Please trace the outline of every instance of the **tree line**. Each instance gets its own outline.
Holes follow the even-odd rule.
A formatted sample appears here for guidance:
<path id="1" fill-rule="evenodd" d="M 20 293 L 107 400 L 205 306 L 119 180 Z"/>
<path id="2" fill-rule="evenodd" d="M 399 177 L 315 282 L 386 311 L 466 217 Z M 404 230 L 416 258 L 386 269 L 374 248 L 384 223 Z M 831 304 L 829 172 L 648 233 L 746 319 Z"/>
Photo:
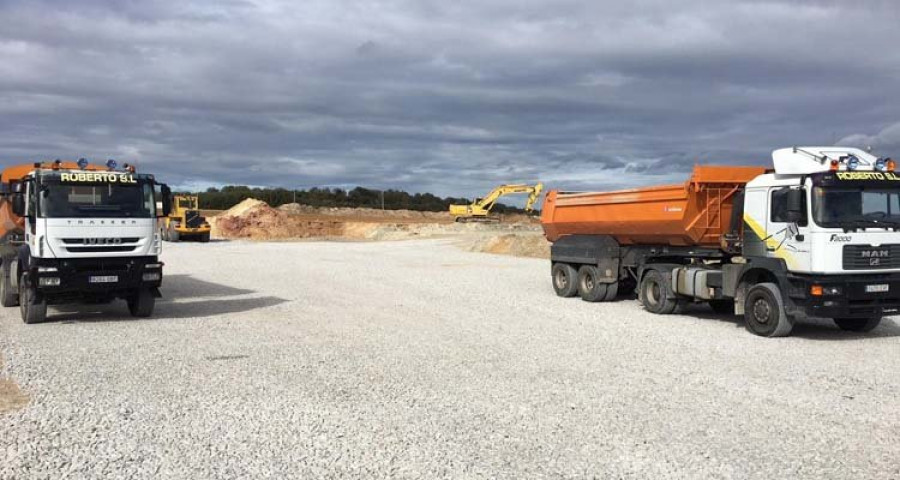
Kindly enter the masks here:
<path id="1" fill-rule="evenodd" d="M 407 192 L 393 189 L 383 191 L 358 187 L 348 190 L 337 188 L 313 188 L 305 190 L 290 190 L 282 188 L 253 188 L 245 186 L 227 186 L 220 188 L 210 188 L 203 192 L 191 193 L 199 196 L 200 209 L 226 210 L 249 198 L 261 200 L 274 207 L 294 202 L 315 207 L 380 208 L 394 210 L 401 209 L 421 211 L 446 211 L 451 204 L 465 204 L 471 201 L 464 198 L 439 197 L 430 193 L 419 193 L 411 194 Z M 498 213 L 522 213 L 522 209 L 498 203 L 493 210 Z"/>

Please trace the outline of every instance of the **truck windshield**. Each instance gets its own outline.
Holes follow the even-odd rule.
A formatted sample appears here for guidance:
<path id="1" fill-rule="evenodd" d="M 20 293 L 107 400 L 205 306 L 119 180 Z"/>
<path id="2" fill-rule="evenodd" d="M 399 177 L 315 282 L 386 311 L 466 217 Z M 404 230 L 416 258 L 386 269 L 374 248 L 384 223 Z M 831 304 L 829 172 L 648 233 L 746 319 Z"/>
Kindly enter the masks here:
<path id="1" fill-rule="evenodd" d="M 824 227 L 841 228 L 853 228 L 891 224 L 900 224 L 900 189 L 870 189 L 861 187 L 853 188 L 829 187 L 816 187 L 813 191 L 813 216 L 817 224 Z"/>
<path id="2" fill-rule="evenodd" d="M 134 184 L 94 183 L 66 184 L 57 179 L 45 179 L 41 182 L 40 207 L 41 216 L 51 218 L 101 217 L 112 218 L 149 218 L 155 216 L 155 203 L 152 185 L 143 180 Z"/>

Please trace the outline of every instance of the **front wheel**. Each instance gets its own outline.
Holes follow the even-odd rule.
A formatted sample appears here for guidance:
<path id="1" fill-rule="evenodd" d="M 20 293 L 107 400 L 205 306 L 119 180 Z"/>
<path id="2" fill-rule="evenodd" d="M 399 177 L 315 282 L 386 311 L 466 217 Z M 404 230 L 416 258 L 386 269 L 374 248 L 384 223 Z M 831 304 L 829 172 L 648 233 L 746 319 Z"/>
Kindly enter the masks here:
<path id="1" fill-rule="evenodd" d="M 751 287 L 746 296 L 744 312 L 746 327 L 750 332 L 763 337 L 782 337 L 787 336 L 791 333 L 793 326 L 793 321 L 786 313 L 781 293 L 777 285 L 773 283 L 761 283 Z"/>
<path id="2" fill-rule="evenodd" d="M 29 283 L 24 278 L 20 281 L 19 290 L 19 297 L 20 311 L 23 322 L 27 324 L 33 324 L 42 322 L 46 320 L 47 312 L 47 301 L 45 296 L 34 287 L 26 285 Z"/>
<path id="3" fill-rule="evenodd" d="M 144 318 L 152 316 L 155 304 L 155 297 L 150 289 L 143 288 L 139 290 L 130 297 L 127 301 L 130 313 L 134 317 Z"/>
<path id="4" fill-rule="evenodd" d="M 874 329 L 880 324 L 882 317 L 878 315 L 877 317 L 865 318 L 834 318 L 833 321 L 841 330 L 864 333 L 869 332 Z"/>

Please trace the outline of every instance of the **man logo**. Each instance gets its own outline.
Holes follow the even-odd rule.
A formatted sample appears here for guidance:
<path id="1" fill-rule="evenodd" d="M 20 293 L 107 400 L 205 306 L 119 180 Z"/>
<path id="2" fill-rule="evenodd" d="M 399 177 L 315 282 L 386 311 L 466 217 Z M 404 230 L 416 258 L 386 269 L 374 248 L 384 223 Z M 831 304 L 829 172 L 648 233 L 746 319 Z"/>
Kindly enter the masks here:
<path id="1" fill-rule="evenodd" d="M 862 258 L 885 258 L 890 256 L 889 250 L 865 250 L 860 252 Z"/>

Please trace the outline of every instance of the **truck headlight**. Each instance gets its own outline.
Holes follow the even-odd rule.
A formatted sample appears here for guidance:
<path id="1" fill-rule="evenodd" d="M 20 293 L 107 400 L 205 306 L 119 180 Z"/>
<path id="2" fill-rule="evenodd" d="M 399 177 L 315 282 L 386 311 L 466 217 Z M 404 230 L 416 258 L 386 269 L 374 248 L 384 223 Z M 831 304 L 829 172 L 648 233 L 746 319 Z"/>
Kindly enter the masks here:
<path id="1" fill-rule="evenodd" d="M 40 277 L 38 281 L 39 286 L 44 287 L 60 286 L 62 280 L 58 277 Z"/>
<path id="2" fill-rule="evenodd" d="M 835 296 L 842 295 L 843 292 L 841 286 L 832 286 L 812 285 L 810 289 L 810 294 L 813 296 Z"/>
<path id="3" fill-rule="evenodd" d="M 161 280 L 161 272 L 145 272 L 142 276 L 142 280 L 146 282 L 159 281 Z"/>

